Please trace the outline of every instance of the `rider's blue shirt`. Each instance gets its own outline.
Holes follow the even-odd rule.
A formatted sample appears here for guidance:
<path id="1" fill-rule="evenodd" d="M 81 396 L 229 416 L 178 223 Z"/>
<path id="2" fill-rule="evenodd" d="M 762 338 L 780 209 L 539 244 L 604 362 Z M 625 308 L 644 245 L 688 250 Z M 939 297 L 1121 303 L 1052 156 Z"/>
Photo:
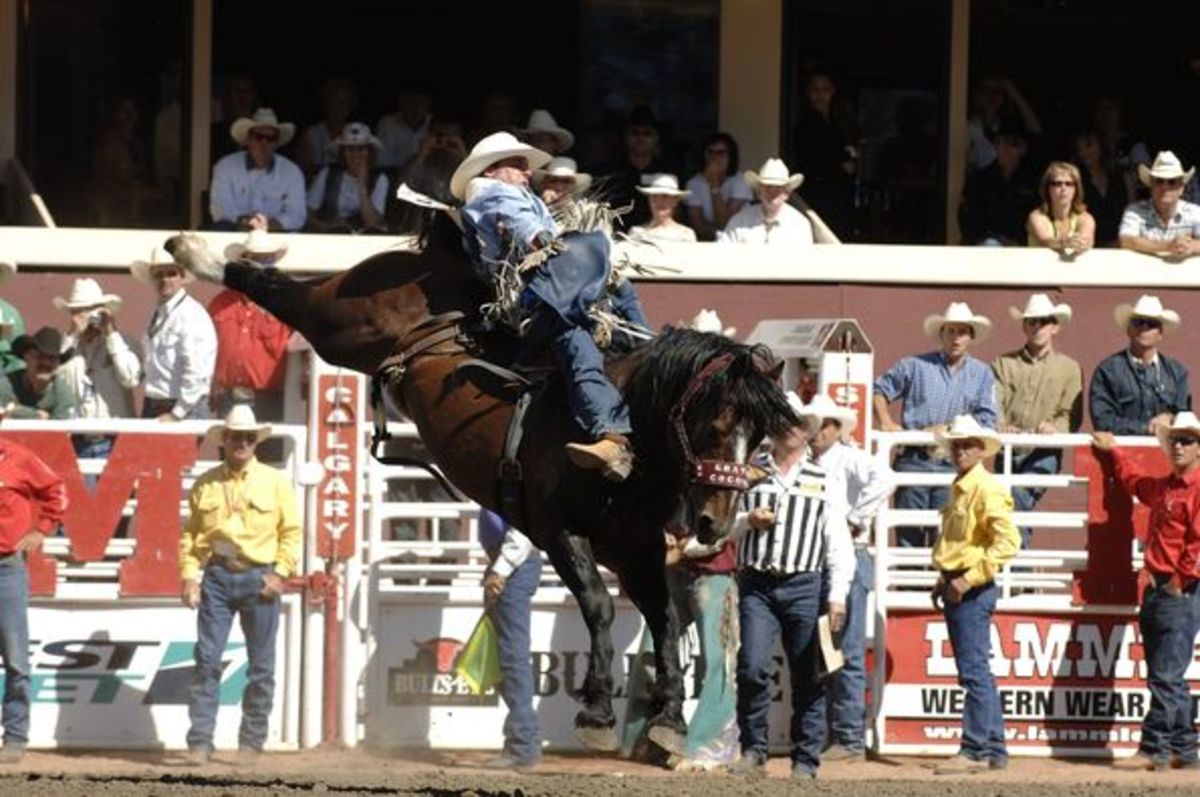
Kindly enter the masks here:
<path id="1" fill-rule="evenodd" d="M 492 271 L 490 263 L 503 260 L 521 261 L 531 250 L 530 243 L 541 233 L 545 232 L 554 237 L 558 236 L 559 230 L 549 210 L 543 201 L 526 188 L 512 185 L 489 178 L 477 177 L 470 181 L 467 190 L 468 200 L 463 208 L 463 218 L 466 224 L 464 242 L 468 252 L 474 261 Z"/>

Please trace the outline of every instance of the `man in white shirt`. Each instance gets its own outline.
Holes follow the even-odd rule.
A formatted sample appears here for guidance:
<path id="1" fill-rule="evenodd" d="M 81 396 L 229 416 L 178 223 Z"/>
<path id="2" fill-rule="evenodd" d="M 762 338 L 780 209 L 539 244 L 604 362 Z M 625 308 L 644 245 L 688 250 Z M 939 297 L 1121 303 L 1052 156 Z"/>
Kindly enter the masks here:
<path id="1" fill-rule="evenodd" d="M 778 158 L 767 159 L 759 172 L 747 171 L 742 176 L 755 193 L 759 201 L 745 206 L 729 220 L 724 230 L 718 233 L 718 242 L 752 243 L 778 245 L 810 245 L 814 243 L 813 225 L 806 215 L 788 203 L 790 196 L 804 180 L 803 174 L 790 174 L 786 164 Z"/>
<path id="2" fill-rule="evenodd" d="M 286 145 L 294 136 L 295 124 L 279 122 L 273 109 L 259 107 L 252 116 L 239 118 L 231 125 L 230 134 L 242 149 L 223 157 L 214 164 L 210 188 L 210 209 L 214 228 L 231 230 L 268 229 L 272 231 L 297 231 L 303 228 L 307 216 L 305 179 L 298 165 L 276 152 L 278 148 Z"/>

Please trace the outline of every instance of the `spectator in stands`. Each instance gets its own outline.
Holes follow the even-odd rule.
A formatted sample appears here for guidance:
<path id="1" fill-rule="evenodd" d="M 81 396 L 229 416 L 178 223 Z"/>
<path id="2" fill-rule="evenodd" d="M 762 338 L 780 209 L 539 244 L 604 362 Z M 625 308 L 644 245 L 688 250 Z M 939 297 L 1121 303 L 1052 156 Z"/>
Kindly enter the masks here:
<path id="1" fill-rule="evenodd" d="M 1170 150 L 1157 153 L 1152 167 L 1139 164 L 1137 168 L 1139 180 L 1152 191 L 1150 199 L 1137 201 L 1129 205 L 1123 216 L 1120 227 L 1120 241 L 1122 248 L 1149 254 L 1155 254 L 1174 260 L 1180 260 L 1200 253 L 1200 206 L 1184 201 L 1182 195 L 1185 184 L 1191 180 L 1195 172 L 1195 167 L 1184 171 L 1177 157 Z"/>
<path id="2" fill-rule="evenodd" d="M 997 598 L 996 575 L 1019 551 L 1020 537 L 1012 519 L 1013 505 L 1008 488 L 986 469 L 983 462 L 996 454 L 1001 446 L 997 433 L 980 425 L 972 415 L 958 415 L 947 429 L 936 434 L 940 451 L 952 461 L 956 474 L 942 518 L 941 530 L 932 553 L 933 564 L 939 574 L 931 596 L 934 607 L 944 614 L 958 674 L 958 682 L 965 694 L 961 724 L 963 731 L 958 754 L 936 768 L 937 775 L 969 774 L 1007 768 L 1007 755 L 1002 704 L 991 670 L 991 634 Z"/>
<path id="3" fill-rule="evenodd" d="M 263 229 L 297 231 L 303 227 L 306 213 L 304 176 L 297 165 L 275 151 L 291 140 L 296 129 L 292 123 L 280 123 L 271 108 L 258 108 L 251 117 L 241 117 L 230 127 L 230 134 L 245 150 L 229 154 L 215 164 L 210 187 L 210 209 L 215 229 Z"/>
<path id="4" fill-rule="evenodd" d="M 726 225 L 753 197 L 753 192 L 738 172 L 740 157 L 736 141 L 729 133 L 717 132 L 707 138 L 702 147 L 702 168 L 686 184 L 687 192 L 688 223 L 696 233 L 698 240 L 713 241 Z"/>
<path id="5" fill-rule="evenodd" d="M 854 110 L 844 98 L 838 95 L 835 83 L 827 71 L 818 70 L 809 75 L 805 82 L 804 102 L 795 128 L 793 150 L 796 168 L 806 176 L 802 194 L 807 204 L 817 207 L 835 233 L 844 238 L 855 235 L 854 199 L 861 135 Z"/>
<path id="6" fill-rule="evenodd" d="M 136 101 L 131 97 L 120 97 L 109 110 L 103 126 L 99 133 L 93 155 L 93 180 L 95 195 L 91 204 L 94 223 L 99 226 L 131 227 L 141 224 L 148 208 L 153 202 L 155 193 L 151 185 L 148 165 L 137 138 L 139 111 Z"/>
<path id="7" fill-rule="evenodd" d="M 20 312 L 11 304 L 0 298 L 0 375 L 7 374 L 25 367 L 23 361 L 12 352 L 12 340 L 25 334 L 25 324 Z M 0 261 L 0 283 L 4 282 L 17 273 L 17 264 L 6 261 Z"/>
<path id="8" fill-rule="evenodd" d="M 255 109 L 259 107 L 258 92 L 254 79 L 247 73 L 233 73 L 224 78 L 224 90 L 220 99 L 215 105 L 220 111 L 220 117 L 212 124 L 210 134 L 210 159 L 214 164 L 227 155 L 238 151 L 241 145 L 231 134 L 233 123 L 240 118 L 253 116 Z"/>
<path id="9" fill-rule="evenodd" d="M 630 237 L 642 240 L 662 242 L 696 242 L 696 236 L 692 229 L 676 220 L 676 212 L 682 200 L 690 193 L 686 190 L 680 190 L 676 176 L 671 174 L 644 175 L 642 186 L 638 186 L 637 190 L 648 198 L 651 211 L 651 218 L 646 224 L 633 227 L 630 231 Z"/>
<path id="10" fill-rule="evenodd" d="M 30 643 L 28 625 L 29 583 L 25 557 L 40 549 L 45 538 L 56 532 L 67 506 L 67 495 L 62 478 L 30 450 L 10 440 L 0 437 L 0 483 L 3 487 L 3 510 L 0 514 L 0 656 L 4 664 L 3 724 L 4 730 L 3 746 L 0 750 L 0 764 L 15 764 L 23 758 L 28 741 L 31 696 L 35 689 L 31 687 Z"/>
<path id="11" fill-rule="evenodd" d="M 1106 159 L 1113 164 L 1122 175 L 1126 185 L 1127 194 L 1130 198 L 1134 198 L 1139 167 L 1149 164 L 1151 160 L 1149 150 L 1145 143 L 1125 127 L 1122 101 L 1117 97 L 1108 95 L 1099 97 L 1094 105 L 1093 123 L 1105 152 Z"/>
<path id="12" fill-rule="evenodd" d="M 154 249 L 148 261 L 135 261 L 130 268 L 132 277 L 155 290 L 157 302 L 141 343 L 145 389 L 142 416 L 166 422 L 208 418 L 208 393 L 216 356 L 217 342 L 212 320 L 201 304 L 187 293 L 186 285 L 193 277 L 181 267 L 164 251 Z"/>
<path id="13" fill-rule="evenodd" d="M 873 565 L 868 549 L 873 540 L 873 519 L 893 491 L 889 470 L 851 442 L 851 435 L 858 421 L 855 409 L 838 405 L 827 394 L 817 394 L 803 409 L 802 415 L 811 420 L 816 429 L 809 442 L 814 461 L 826 471 L 829 509 L 844 517 L 854 548 L 855 566 L 846 601 L 846 621 L 840 645 L 844 658 L 843 668 L 832 677 L 829 687 L 829 715 L 830 745 L 821 756 L 827 760 L 861 759 L 865 753 L 866 691 L 866 655 L 867 604 L 873 581 Z"/>
<path id="14" fill-rule="evenodd" d="M 1042 132 L 1040 121 L 1033 109 L 1013 82 L 1006 75 L 990 74 L 982 77 L 976 85 L 974 93 L 974 112 L 968 122 L 968 171 L 973 172 L 987 167 L 995 161 L 997 153 L 994 144 L 1002 129 L 1020 128 L 1029 136 L 1040 136 Z"/>
<path id="15" fill-rule="evenodd" d="M 534 171 L 532 181 L 537 194 L 556 216 L 561 208 L 572 202 L 575 197 L 586 193 L 592 184 L 592 176 L 584 172 L 579 172 L 576 161 L 571 157 L 560 156 L 551 159 L 544 167 Z"/>
<path id="16" fill-rule="evenodd" d="M 340 155 L 340 162 L 322 167 L 309 187 L 307 195 L 308 214 L 307 229 L 314 232 L 381 232 L 385 230 L 384 215 L 389 183 L 386 175 L 373 168 L 373 162 L 381 147 L 380 141 L 373 135 L 368 125 L 358 122 L 345 123 L 340 135 L 333 142 Z"/>
<path id="17" fill-rule="evenodd" d="M 999 406 L 998 431 L 1007 433 L 1048 434 L 1075 432 L 1081 427 L 1083 414 L 1082 371 L 1077 361 L 1055 350 L 1054 339 L 1073 316 L 1068 304 L 1054 304 L 1046 293 L 1037 293 L 1030 296 L 1024 309 L 1010 307 L 1010 316 L 1021 325 L 1026 343 L 1019 349 L 1000 356 L 992 364 Z M 1014 449 L 1012 472 L 1016 474 L 1057 474 L 1061 468 L 1062 450 L 1055 448 Z M 1044 493 L 1044 488 L 1013 486 L 1012 493 L 1017 512 L 1031 512 Z M 1028 548 L 1031 542 L 1032 528 L 1022 528 L 1022 548 Z"/>
<path id="18" fill-rule="evenodd" d="M 624 148 L 620 162 L 606 166 L 598 170 L 605 176 L 601 179 L 602 195 L 616 209 L 632 206 L 631 210 L 622 217 L 621 222 L 626 229 L 648 221 L 650 214 L 647 198 L 636 191 L 645 175 L 673 172 L 661 149 L 661 126 L 657 116 L 649 106 L 639 104 L 630 111 L 623 126 L 622 141 Z"/>
<path id="19" fill-rule="evenodd" d="M 1095 240 L 1095 221 L 1084 202 L 1084 191 L 1079 170 L 1072 164 L 1060 161 L 1052 161 L 1046 169 L 1041 180 L 1040 193 L 1042 204 L 1030 212 L 1027 221 L 1028 245 L 1033 246 L 1043 246 L 1057 251 L 1065 258 L 1071 258 L 1093 247 Z"/>
<path id="20" fill-rule="evenodd" d="M 919 355 L 905 357 L 875 380 L 873 402 L 879 428 L 884 431 L 919 430 L 936 433 L 943 430 L 958 415 L 969 414 L 983 427 L 994 428 L 997 422 L 997 407 L 992 369 L 968 353 L 971 346 L 983 340 L 993 325 L 985 316 L 975 314 L 966 302 L 952 302 L 943 313 L 928 315 L 923 324 L 925 334 L 939 344 L 939 350 Z M 938 473 L 953 470 L 953 463 L 922 444 L 899 447 L 893 467 L 896 472 Z M 944 505 L 948 494 L 947 488 L 938 486 L 903 486 L 896 489 L 894 506 L 899 509 L 938 510 Z M 897 527 L 897 544 L 906 547 L 926 547 L 932 543 L 928 527 Z M 900 424 L 893 420 L 888 403 L 902 399 L 904 403 Z"/>
<path id="21" fill-rule="evenodd" d="M 1026 166 L 1025 157 L 1028 151 L 1027 134 L 1019 128 L 1007 127 L 997 131 L 994 142 L 996 157 L 990 165 L 970 175 L 965 184 L 958 212 L 958 219 L 964 242 L 971 245 L 1008 246 L 1024 245 L 1027 237 L 1025 227 L 1027 215 L 1037 202 L 1036 179 Z"/>
<path id="22" fill-rule="evenodd" d="M 1157 434 L 1171 467 L 1170 475 L 1158 475 L 1118 447 L 1111 432 L 1093 432 L 1093 445 L 1100 457 L 1109 461 L 1122 488 L 1149 509 L 1149 525 L 1144 547 L 1144 570 L 1150 579 L 1142 598 L 1138 619 L 1146 660 L 1150 707 L 1144 716 L 1137 755 L 1114 762 L 1116 768 L 1134 771 L 1199 768 L 1193 701 L 1186 673 L 1194 658 L 1195 637 L 1197 633 L 1196 592 L 1200 569 L 1200 540 L 1194 531 L 1200 524 L 1197 508 L 1200 504 L 1200 418 L 1185 410 L 1160 427 Z"/>
<path id="23" fill-rule="evenodd" d="M 249 659 L 239 735 L 238 764 L 254 765 L 266 740 L 274 690 L 275 647 L 284 581 L 297 573 L 302 543 L 302 531 L 291 476 L 261 463 L 255 457 L 256 448 L 270 433 L 270 425 L 259 423 L 248 406 L 238 405 L 211 431 L 220 433 L 223 462 L 197 478 L 188 498 L 189 515 L 180 538 L 181 599 L 188 608 L 199 608 L 194 673 L 190 691 L 188 745 L 190 765 L 204 765 L 212 754 L 224 653 L 233 618 L 239 617 Z"/>
<path id="24" fill-rule="evenodd" d="M 358 91 L 352 82 L 343 77 L 335 77 L 324 80 L 318 93 L 323 114 L 320 121 L 306 128 L 301 135 L 295 151 L 298 163 L 305 175 L 312 175 L 325 166 L 336 162 L 335 141 L 339 138 L 359 103 Z"/>
<path id="25" fill-rule="evenodd" d="M 445 203 L 452 203 L 456 201 L 449 191 L 448 178 L 467 155 L 461 123 L 450 119 L 435 119 L 429 126 L 428 134 L 422 139 L 419 151 L 400 168 L 394 181 L 397 187 L 403 185 Z M 424 209 L 398 199 L 396 191 L 389 191 L 386 206 L 387 228 L 394 233 L 411 233 L 418 225 L 418 221 L 426 213 Z"/>
<path id="26" fill-rule="evenodd" d="M 378 161 L 380 168 L 396 170 L 417 154 L 428 133 L 434 118 L 431 112 L 432 99 L 428 93 L 414 89 L 405 89 L 397 93 L 397 110 L 381 117 L 375 127 L 382 146 Z"/>
<path id="27" fill-rule="evenodd" d="M 8 375 L 8 379 L 0 383 L 0 407 L 10 407 L 8 416 L 20 419 L 66 419 L 75 417 L 77 410 L 74 397 L 66 379 L 58 370 L 62 360 L 62 335 L 55 329 L 46 325 L 32 335 L 24 335 L 13 341 L 13 352 L 24 360 L 25 367 Z"/>
<path id="28" fill-rule="evenodd" d="M 573 148 L 575 140 L 574 133 L 560 126 L 550 112 L 544 109 L 535 109 L 531 113 L 525 128 L 514 131 L 518 139 L 554 156 L 560 156 Z"/>
<path id="29" fill-rule="evenodd" d="M 158 78 L 160 104 L 153 121 L 152 152 L 153 177 L 158 186 L 159 192 L 165 203 L 173 211 L 178 205 L 182 172 L 182 108 L 181 101 L 182 79 L 181 61 L 172 57 Z"/>
<path id="30" fill-rule="evenodd" d="M 1180 314 L 1163 306 L 1158 296 L 1142 295 L 1134 305 L 1124 304 L 1117 306 L 1114 314 L 1117 325 L 1129 338 L 1129 347 L 1102 360 L 1092 375 L 1089 391 L 1089 403 L 1093 429 L 1127 435 L 1155 434 L 1160 426 L 1170 423 L 1172 415 L 1192 407 L 1187 368 L 1180 362 L 1160 352 L 1160 346 L 1168 331 L 1174 331 L 1180 323 Z"/>
<path id="31" fill-rule="evenodd" d="M 1110 162 L 1097 134 L 1091 131 L 1078 134 L 1075 138 L 1075 161 L 1081 171 L 1082 196 L 1087 196 L 1088 211 L 1095 217 L 1096 226 L 1095 241 L 1097 246 L 1115 246 L 1119 244 L 1118 232 L 1122 216 L 1128 201 L 1128 188 L 1123 177 Z"/>
<path id="32" fill-rule="evenodd" d="M 788 204 L 790 196 L 804 181 L 804 175 L 790 173 L 785 163 L 777 158 L 769 158 L 757 172 L 747 171 L 743 174 L 745 181 L 756 194 L 758 201 L 744 207 L 730 219 L 723 231 L 718 234 L 718 242 L 755 243 L 788 246 L 808 245 L 814 242 L 813 224 L 805 214 Z"/>

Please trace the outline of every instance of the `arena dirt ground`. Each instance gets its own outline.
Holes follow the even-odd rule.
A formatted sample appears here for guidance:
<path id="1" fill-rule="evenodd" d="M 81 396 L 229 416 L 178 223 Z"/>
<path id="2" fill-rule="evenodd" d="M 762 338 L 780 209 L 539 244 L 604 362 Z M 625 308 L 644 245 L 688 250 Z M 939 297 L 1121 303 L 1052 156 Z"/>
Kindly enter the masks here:
<path id="1" fill-rule="evenodd" d="M 962 797 L 969 788 L 970 797 L 1110 797 L 1114 795 L 1190 795 L 1198 793 L 1196 772 L 1133 773 L 1115 772 L 1102 763 L 1048 760 L 1014 760 L 1007 771 L 952 780 L 932 774 L 927 760 L 911 759 L 825 764 L 818 782 L 802 785 L 789 780 L 787 759 L 772 759 L 767 780 L 743 781 L 726 775 L 671 773 L 606 757 L 547 756 L 541 766 L 531 773 L 495 775 L 473 767 L 492 754 L 478 753 L 394 753 L 318 749 L 301 753 L 265 754 L 253 769 L 234 768 L 218 754 L 213 763 L 198 769 L 184 768 L 180 754 L 95 751 L 64 753 L 30 752 L 20 764 L 0 770 L 0 794 L 27 797 L 107 797 L 111 795 L 211 795 L 215 797 L 317 794 L 340 795 L 525 795 L 565 795 L 569 797 L 666 797 L 732 795 L 764 797 L 805 792 L 833 797 Z"/>

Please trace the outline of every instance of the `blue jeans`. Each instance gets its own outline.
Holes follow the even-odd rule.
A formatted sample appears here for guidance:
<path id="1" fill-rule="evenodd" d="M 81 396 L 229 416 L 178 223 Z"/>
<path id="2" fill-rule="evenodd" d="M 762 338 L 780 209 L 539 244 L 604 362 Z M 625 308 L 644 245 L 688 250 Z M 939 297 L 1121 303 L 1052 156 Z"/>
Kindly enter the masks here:
<path id="1" fill-rule="evenodd" d="M 4 729 L 4 745 L 10 747 L 24 747 L 28 741 L 30 706 L 30 665 L 27 609 L 28 605 L 28 576 L 23 555 L 12 555 L 0 560 L 0 654 L 4 661 L 3 725 Z"/>
<path id="2" fill-rule="evenodd" d="M 768 751 L 768 714 L 774 685 L 771 680 L 773 650 L 781 632 L 791 678 L 792 713 L 791 734 L 793 763 L 814 773 L 818 767 L 825 736 L 825 686 L 813 680 L 817 640 L 816 628 L 820 607 L 822 573 L 813 572 L 779 576 L 753 570 L 745 570 L 738 576 L 741 644 L 738 654 L 737 677 L 738 720 L 743 754 L 754 753 L 765 759 Z"/>
<path id="3" fill-rule="evenodd" d="M 503 729 L 505 740 L 504 752 L 519 763 L 539 760 L 541 748 L 539 719 L 533 705 L 534 679 L 531 657 L 531 600 L 540 583 L 543 562 L 536 549 L 508 578 L 491 614 L 497 633 L 501 674 L 500 693 L 509 711 Z"/>
<path id="4" fill-rule="evenodd" d="M 991 668 L 991 627 L 997 599 L 997 588 L 993 583 L 969 590 L 958 605 L 944 604 L 944 615 L 958 670 L 958 682 L 965 692 L 960 754 L 975 761 L 1005 762 L 1007 757 L 1002 706 Z"/>
<path id="5" fill-rule="evenodd" d="M 242 705 L 243 714 L 239 734 L 239 748 L 261 750 L 266 739 L 268 722 L 273 700 L 275 664 L 275 644 L 280 612 L 280 599 L 264 600 L 259 596 L 268 567 L 255 567 L 236 573 L 216 564 L 210 564 L 204 571 L 198 616 L 194 679 L 190 689 L 189 716 L 191 726 L 187 735 L 188 748 L 212 750 L 219 698 L 219 686 L 224 664 L 222 660 L 234 616 L 238 616 L 246 642 L 248 658 L 248 675 Z"/>
<path id="6" fill-rule="evenodd" d="M 841 671 L 830 682 L 830 730 L 833 743 L 855 752 L 862 752 L 865 748 L 864 734 L 866 709 L 865 698 L 867 675 L 865 668 L 867 603 L 873 582 L 873 562 L 866 547 L 855 546 L 856 567 L 848 595 L 846 608 L 847 618 L 841 641 L 844 665 Z"/>
<path id="7" fill-rule="evenodd" d="M 1139 614 L 1139 624 L 1143 637 L 1148 673 L 1148 686 L 1151 696 L 1150 707 L 1144 719 L 1139 752 L 1155 760 L 1165 760 L 1174 753 L 1187 762 L 1197 760 L 1197 735 L 1193 721 L 1190 689 L 1184 675 L 1193 657 L 1194 640 L 1197 631 L 1195 611 L 1196 591 L 1194 587 L 1180 597 L 1175 597 L 1161 588 L 1151 587 L 1147 592 Z"/>
<path id="8" fill-rule="evenodd" d="M 1062 452 L 1057 449 L 1032 449 L 1013 456 L 1012 473 L 1030 475 L 1051 475 L 1059 473 L 1061 468 Z M 1045 488 L 1015 486 L 1011 489 L 1015 512 L 1028 512 L 1033 510 L 1045 492 Z M 1021 537 L 1021 550 L 1027 550 L 1031 544 L 1033 530 L 1029 527 L 1022 527 L 1020 531 Z"/>
<path id="9" fill-rule="evenodd" d="M 72 435 L 72 441 L 77 457 L 84 459 L 107 459 L 111 453 L 115 439 L 111 436 L 96 437 L 88 435 Z M 99 481 L 98 474 L 88 474 L 83 477 L 88 490 L 94 491 Z"/>
<path id="10" fill-rule="evenodd" d="M 897 509 L 929 509 L 940 510 L 946 503 L 949 493 L 949 486 L 900 486 L 895 491 L 893 507 Z M 911 447 L 901 450 L 894 463 L 893 469 L 898 472 L 912 472 L 929 473 L 952 472 L 953 468 L 949 461 L 932 458 L 925 449 Z M 931 547 L 937 531 L 937 526 L 905 526 L 896 528 L 897 544 L 902 547 Z"/>

